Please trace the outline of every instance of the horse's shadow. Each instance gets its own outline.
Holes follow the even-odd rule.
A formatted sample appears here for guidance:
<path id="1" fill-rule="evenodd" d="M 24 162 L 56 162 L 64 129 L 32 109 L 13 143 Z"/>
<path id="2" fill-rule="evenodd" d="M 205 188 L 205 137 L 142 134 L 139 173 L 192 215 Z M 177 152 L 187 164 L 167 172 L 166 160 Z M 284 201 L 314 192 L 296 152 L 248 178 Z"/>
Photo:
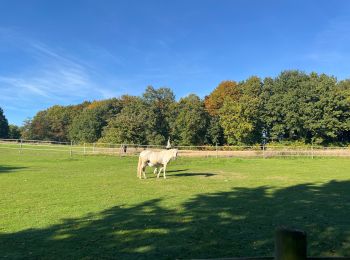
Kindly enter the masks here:
<path id="1" fill-rule="evenodd" d="M 166 171 L 167 178 L 168 177 L 191 177 L 198 176 L 207 177 L 211 177 L 216 175 L 218 174 L 210 173 L 195 173 L 189 172 L 191 173 L 186 172 L 187 171 L 190 169 L 180 169 L 178 170 L 172 170 Z M 150 178 L 154 177 L 151 175 L 149 175 Z M 160 176 L 161 178 L 162 176 L 162 172 Z M 181 172 L 185 172 L 186 173 L 179 173 Z M 174 173 L 176 174 L 171 174 Z M 154 176 L 156 176 L 155 174 Z"/>
<path id="2" fill-rule="evenodd" d="M 166 171 L 167 173 L 180 172 L 187 171 L 190 169 L 180 169 L 178 170 L 172 170 Z"/>
<path id="3" fill-rule="evenodd" d="M 0 174 L 5 173 L 11 173 L 19 171 L 19 170 L 27 168 L 27 167 L 12 166 L 8 166 L 0 165 Z"/>
<path id="4" fill-rule="evenodd" d="M 191 177 L 195 176 L 210 177 L 217 175 L 218 174 L 210 173 L 180 173 L 176 174 L 172 174 L 168 176 L 175 177 Z"/>
<path id="5" fill-rule="evenodd" d="M 181 169 L 177 170 L 171 170 L 166 172 L 169 173 L 169 176 L 181 177 L 185 177 L 200 176 L 209 177 L 217 175 L 218 174 L 210 173 L 200 173 L 202 172 L 197 173 L 189 172 L 191 173 L 187 172 L 184 171 L 188 171 L 190 169 Z M 179 173 L 177 172 L 185 172 L 183 173 Z M 170 174 L 172 173 L 176 173 L 177 174 Z"/>

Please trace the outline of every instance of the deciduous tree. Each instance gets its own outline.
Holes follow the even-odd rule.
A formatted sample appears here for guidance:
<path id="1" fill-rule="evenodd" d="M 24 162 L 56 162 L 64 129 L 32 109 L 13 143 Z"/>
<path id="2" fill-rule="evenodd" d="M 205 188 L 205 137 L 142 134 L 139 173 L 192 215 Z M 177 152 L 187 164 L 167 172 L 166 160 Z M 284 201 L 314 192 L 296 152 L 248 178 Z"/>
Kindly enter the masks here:
<path id="1" fill-rule="evenodd" d="M 124 106 L 120 113 L 110 120 L 108 124 L 104 129 L 102 135 L 101 142 L 123 144 L 147 144 L 147 139 L 146 135 L 147 131 L 145 128 L 146 118 L 146 106 L 142 99 L 138 97 L 132 97 L 128 96 L 128 103 L 124 105 Z"/>
<path id="2" fill-rule="evenodd" d="M 21 137 L 21 131 L 20 127 L 19 127 L 15 125 L 10 124 L 9 127 L 9 131 L 8 138 L 13 139 L 20 139 Z"/>
<path id="3" fill-rule="evenodd" d="M 8 121 L 5 116 L 1 107 L 0 108 L 0 138 L 7 138 L 8 136 L 9 128 Z"/>
<path id="4" fill-rule="evenodd" d="M 177 113 L 176 119 L 173 125 L 173 137 L 175 141 L 182 145 L 201 145 L 205 143 L 205 139 L 206 131 L 208 124 L 208 115 L 204 108 L 204 104 L 199 97 L 193 94 L 191 94 L 184 98 L 180 99 L 176 109 Z"/>
<path id="5" fill-rule="evenodd" d="M 211 95 L 206 96 L 204 102 L 205 103 L 205 107 L 210 115 L 213 116 L 217 115 L 219 110 L 223 105 L 225 99 L 229 97 L 233 100 L 237 100 L 240 96 L 240 91 L 238 87 L 238 84 L 234 81 L 223 81 L 209 94 Z"/>

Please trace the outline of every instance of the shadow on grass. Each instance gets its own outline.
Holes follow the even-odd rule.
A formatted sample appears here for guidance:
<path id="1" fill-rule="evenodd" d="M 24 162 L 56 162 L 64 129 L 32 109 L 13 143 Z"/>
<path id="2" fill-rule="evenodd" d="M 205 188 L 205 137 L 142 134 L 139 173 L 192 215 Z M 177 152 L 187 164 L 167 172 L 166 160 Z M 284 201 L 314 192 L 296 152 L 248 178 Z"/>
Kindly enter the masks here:
<path id="1" fill-rule="evenodd" d="M 230 191 L 199 195 L 182 204 L 183 211 L 163 207 L 162 199 L 154 199 L 132 207 L 123 205 L 116 206 L 101 212 L 76 219 L 67 219 L 60 224 L 41 229 L 30 229 L 8 234 L 0 233 L 0 251 L 3 256 L 10 258 L 66 258 L 73 259 L 77 258 L 155 259 L 198 258 L 239 256 L 264 256 L 273 254 L 273 234 L 276 226 L 283 225 L 301 228 L 308 233 L 309 255 L 317 256 L 324 255 L 350 255 L 350 181 L 332 181 L 323 185 L 305 184 L 284 188 L 273 191 L 269 187 L 245 188 L 235 188 Z"/>
<path id="2" fill-rule="evenodd" d="M 181 170 L 176 170 L 166 171 L 166 176 L 167 178 L 178 177 L 211 177 L 216 175 L 218 174 L 212 173 L 188 173 L 190 172 L 182 173 L 176 173 L 179 172 L 187 171 L 189 169 L 183 169 Z M 156 178 L 157 175 L 153 173 L 153 171 L 151 172 L 147 172 L 146 175 L 148 179 Z M 160 175 L 160 178 L 163 178 L 163 171 Z M 172 174 L 175 173 L 177 174 Z"/>
<path id="3" fill-rule="evenodd" d="M 178 170 L 170 170 L 168 171 L 169 170 L 165 171 L 168 173 L 181 172 L 187 171 L 190 169 L 180 169 Z"/>
<path id="4" fill-rule="evenodd" d="M 19 170 L 27 168 L 28 167 L 24 167 L 10 166 L 6 166 L 0 165 L 0 174 L 5 173 L 10 173 L 19 171 Z"/>
<path id="5" fill-rule="evenodd" d="M 210 173 L 181 173 L 177 174 L 172 174 L 168 176 L 173 177 L 189 177 L 196 176 L 209 177 L 217 175 L 218 174 Z"/>

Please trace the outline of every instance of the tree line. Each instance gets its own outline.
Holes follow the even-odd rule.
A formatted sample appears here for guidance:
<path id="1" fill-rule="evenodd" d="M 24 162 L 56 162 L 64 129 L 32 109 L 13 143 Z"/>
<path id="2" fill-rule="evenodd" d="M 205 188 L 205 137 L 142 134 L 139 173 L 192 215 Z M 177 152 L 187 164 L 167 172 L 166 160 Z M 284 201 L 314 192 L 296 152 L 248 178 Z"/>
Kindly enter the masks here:
<path id="1" fill-rule="evenodd" d="M 72 141 L 81 143 L 88 142 L 155 144 L 164 145 L 169 137 L 175 145 L 240 145 L 245 144 L 249 145 L 261 143 L 265 137 L 270 142 L 298 142 L 323 145 L 336 144 L 346 144 L 350 142 L 350 80 L 337 81 L 335 77 L 324 74 L 312 73 L 308 74 L 297 70 L 282 71 L 276 78 L 267 77 L 263 79 L 253 76 L 241 82 L 229 81 L 223 81 L 207 96 L 203 99 L 193 93 L 177 101 L 171 89 L 166 87 L 156 89 L 149 85 L 141 96 L 135 96 L 125 95 L 120 97 L 90 102 L 87 101 L 77 105 L 65 106 L 56 105 L 39 112 L 31 119 L 26 120 L 21 128 L 8 124 L 0 107 L 0 137 L 46 140 L 52 140 L 64 142 Z"/>

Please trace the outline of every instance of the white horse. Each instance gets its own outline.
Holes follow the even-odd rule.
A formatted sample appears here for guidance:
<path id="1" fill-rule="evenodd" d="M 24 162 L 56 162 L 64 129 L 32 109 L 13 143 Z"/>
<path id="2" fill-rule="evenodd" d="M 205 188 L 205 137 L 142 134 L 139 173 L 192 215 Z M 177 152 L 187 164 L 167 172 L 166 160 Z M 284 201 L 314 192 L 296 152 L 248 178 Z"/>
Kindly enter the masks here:
<path id="1" fill-rule="evenodd" d="M 140 154 L 138 164 L 137 173 L 137 177 L 142 178 L 142 173 L 144 178 L 146 178 L 145 171 L 146 166 L 155 167 L 154 173 L 158 172 L 157 171 L 157 168 L 160 167 L 159 171 L 157 175 L 157 178 L 159 178 L 162 169 L 163 171 L 163 175 L 164 179 L 166 179 L 166 175 L 165 173 L 167 165 L 169 161 L 176 158 L 178 153 L 178 149 L 171 149 L 167 150 L 163 150 L 158 152 L 147 150 L 142 151 Z"/>

